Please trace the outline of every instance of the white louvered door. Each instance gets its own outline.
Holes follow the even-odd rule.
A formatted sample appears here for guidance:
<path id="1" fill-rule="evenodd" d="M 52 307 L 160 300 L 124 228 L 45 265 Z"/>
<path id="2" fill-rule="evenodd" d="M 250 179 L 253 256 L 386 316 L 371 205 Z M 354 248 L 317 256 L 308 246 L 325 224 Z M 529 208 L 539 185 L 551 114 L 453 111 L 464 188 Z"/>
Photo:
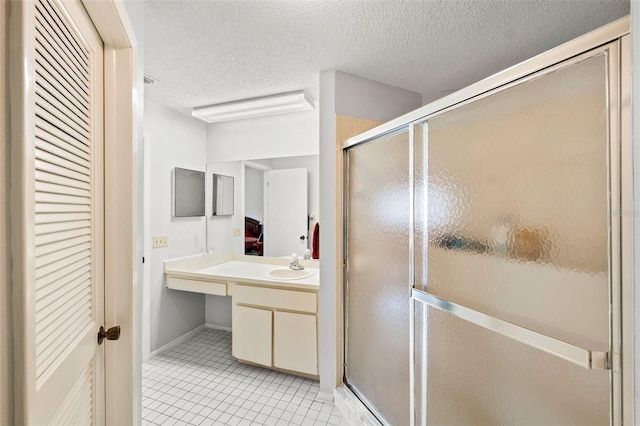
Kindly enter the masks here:
<path id="1" fill-rule="evenodd" d="M 32 424 L 84 425 L 104 423 L 104 345 L 97 345 L 98 328 L 104 323 L 104 283 L 103 56 L 103 44 L 81 3 L 74 1 L 38 0 L 25 6 L 34 17 L 34 107 L 32 143 L 25 143 L 25 160 L 34 162 L 24 169 L 34 174 L 25 173 L 25 187 L 33 191 L 33 204 L 32 221 L 25 220 L 26 227 L 34 226 L 24 234 L 31 237 L 31 247 L 26 240 L 25 319 L 24 323 L 27 353 L 25 382 L 27 401 L 24 408 L 25 421 Z M 26 203 L 30 194 L 25 194 Z"/>

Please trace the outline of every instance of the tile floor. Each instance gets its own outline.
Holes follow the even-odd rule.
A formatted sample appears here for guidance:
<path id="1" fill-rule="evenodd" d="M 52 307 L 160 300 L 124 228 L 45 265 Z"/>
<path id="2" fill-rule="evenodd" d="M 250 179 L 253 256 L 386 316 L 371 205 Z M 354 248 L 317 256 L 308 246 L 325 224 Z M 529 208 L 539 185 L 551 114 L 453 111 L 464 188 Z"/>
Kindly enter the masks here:
<path id="1" fill-rule="evenodd" d="M 345 425 L 337 408 L 331 403 L 316 398 L 319 387 L 315 381 L 240 363 L 231 356 L 231 332 L 206 329 L 189 340 L 164 352 L 143 365 L 142 398 L 142 425 Z"/>

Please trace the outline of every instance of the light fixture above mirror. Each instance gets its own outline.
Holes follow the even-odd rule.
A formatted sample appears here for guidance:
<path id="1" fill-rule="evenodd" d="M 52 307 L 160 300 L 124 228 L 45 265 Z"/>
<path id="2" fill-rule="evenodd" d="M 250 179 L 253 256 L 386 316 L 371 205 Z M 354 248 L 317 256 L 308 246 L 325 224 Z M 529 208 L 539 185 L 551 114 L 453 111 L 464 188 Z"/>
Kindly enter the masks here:
<path id="1" fill-rule="evenodd" d="M 248 99 L 239 101 L 219 104 L 196 108 L 192 112 L 193 116 L 209 123 L 228 121 L 285 113 L 302 111 L 314 109 L 314 101 L 312 97 L 304 91 L 293 92 L 264 97 Z"/>

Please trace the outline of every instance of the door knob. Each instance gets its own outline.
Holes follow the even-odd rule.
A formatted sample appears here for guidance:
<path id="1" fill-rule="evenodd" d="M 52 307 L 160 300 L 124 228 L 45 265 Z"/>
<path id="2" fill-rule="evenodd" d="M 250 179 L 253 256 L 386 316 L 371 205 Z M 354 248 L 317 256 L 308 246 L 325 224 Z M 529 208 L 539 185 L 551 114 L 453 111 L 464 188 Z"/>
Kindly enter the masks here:
<path id="1" fill-rule="evenodd" d="M 104 339 L 111 340 L 119 340 L 121 330 L 120 326 L 116 326 L 112 327 L 105 331 L 104 327 L 102 325 L 98 333 L 98 344 L 101 345 Z"/>
<path id="2" fill-rule="evenodd" d="M 303 235 L 301 235 L 300 238 L 300 240 L 305 240 L 305 236 Z"/>

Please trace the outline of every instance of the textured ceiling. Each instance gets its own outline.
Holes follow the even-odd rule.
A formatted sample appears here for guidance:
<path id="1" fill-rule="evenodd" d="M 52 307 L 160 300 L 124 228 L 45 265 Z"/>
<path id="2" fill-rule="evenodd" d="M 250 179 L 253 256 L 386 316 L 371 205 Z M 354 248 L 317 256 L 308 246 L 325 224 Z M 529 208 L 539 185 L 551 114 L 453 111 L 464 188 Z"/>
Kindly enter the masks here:
<path id="1" fill-rule="evenodd" d="M 146 95 L 164 105 L 185 112 L 195 107 L 284 92 L 305 89 L 317 100 L 319 89 L 319 72 L 334 69 L 421 93 L 424 102 L 431 101 L 612 21 L 629 13 L 629 1 L 605 0 L 498 0 L 333 1 L 299 0 L 266 1 L 220 0 L 215 1 L 145 0 L 145 73 L 160 80 L 158 84 L 144 87 Z"/>

